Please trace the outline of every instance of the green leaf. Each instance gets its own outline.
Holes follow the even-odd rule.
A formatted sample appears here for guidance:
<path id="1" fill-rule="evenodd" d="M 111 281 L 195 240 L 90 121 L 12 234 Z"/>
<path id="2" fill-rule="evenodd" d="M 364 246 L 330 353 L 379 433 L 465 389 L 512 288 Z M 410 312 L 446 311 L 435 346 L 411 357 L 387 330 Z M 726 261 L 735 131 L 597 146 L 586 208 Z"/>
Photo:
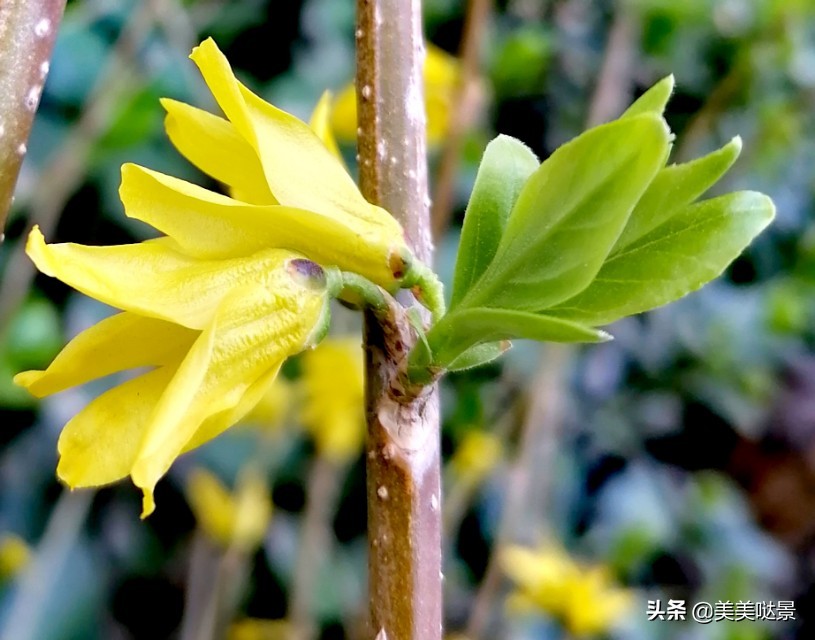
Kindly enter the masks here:
<path id="1" fill-rule="evenodd" d="M 607 333 L 566 319 L 552 317 L 528 312 L 486 308 L 467 308 L 452 312 L 446 316 L 428 332 L 427 338 L 432 356 L 433 365 L 446 369 L 474 345 L 518 338 L 555 342 L 602 342 L 611 339 Z"/>
<path id="2" fill-rule="evenodd" d="M 493 361 L 505 353 L 512 347 L 512 343 L 507 340 L 502 341 L 483 343 L 471 347 L 457 357 L 446 366 L 447 370 L 452 372 L 465 370 L 484 365 Z"/>
<path id="3" fill-rule="evenodd" d="M 773 219 L 775 208 L 770 198 L 761 193 L 745 191 L 729 194 L 688 206 L 608 260 L 593 283 L 579 295 L 547 311 L 557 317 L 594 325 L 606 324 L 619 318 L 655 308 L 682 297 L 718 276 Z"/>
<path id="4" fill-rule="evenodd" d="M 687 163 L 665 167 L 660 171 L 637 204 L 611 253 L 612 256 L 662 224 L 675 213 L 701 196 L 727 172 L 739 156 L 742 146 L 741 139 L 737 136 L 722 148 L 707 155 Z"/>
<path id="5" fill-rule="evenodd" d="M 673 91 L 675 83 L 672 73 L 658 82 L 654 85 L 634 102 L 619 118 L 627 118 L 649 113 L 655 113 L 661 116 Z"/>
<path id="6" fill-rule="evenodd" d="M 623 228 L 632 210 L 663 163 L 668 150 L 669 133 L 663 120 L 653 113 L 611 122 L 592 129 L 556 150 L 529 178 L 516 202 L 493 260 L 485 273 L 458 306 L 485 307 L 534 311 L 544 309 L 576 295 L 593 280 Z"/>
<path id="7" fill-rule="evenodd" d="M 470 288 L 481 276 L 494 256 L 510 213 L 527 179 L 541 165 L 533 152 L 521 142 L 509 136 L 500 135 L 487 145 L 479 167 L 472 193 L 466 210 L 456 262 L 451 303 L 453 307 L 461 300 Z"/>

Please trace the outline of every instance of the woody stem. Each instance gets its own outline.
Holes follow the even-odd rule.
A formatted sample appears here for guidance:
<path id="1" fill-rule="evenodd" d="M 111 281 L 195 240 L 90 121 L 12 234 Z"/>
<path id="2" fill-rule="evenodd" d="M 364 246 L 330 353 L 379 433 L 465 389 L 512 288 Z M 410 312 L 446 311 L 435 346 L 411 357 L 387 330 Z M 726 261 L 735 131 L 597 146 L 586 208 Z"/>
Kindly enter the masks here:
<path id="1" fill-rule="evenodd" d="M 399 382 L 399 365 L 414 342 L 416 334 L 405 319 L 404 306 L 421 308 L 408 292 L 403 292 L 393 314 L 366 314 L 366 396 L 368 428 L 367 459 L 370 613 L 371 625 L 368 637 L 391 640 L 440 640 L 442 615 L 441 596 L 440 480 L 438 399 L 435 384 L 406 396 Z M 427 180 L 425 128 L 422 75 L 423 47 L 420 0 L 357 0 L 357 97 L 360 132 L 358 144 L 361 188 L 366 198 L 390 211 L 401 223 L 415 256 L 427 265 L 432 257 Z"/>

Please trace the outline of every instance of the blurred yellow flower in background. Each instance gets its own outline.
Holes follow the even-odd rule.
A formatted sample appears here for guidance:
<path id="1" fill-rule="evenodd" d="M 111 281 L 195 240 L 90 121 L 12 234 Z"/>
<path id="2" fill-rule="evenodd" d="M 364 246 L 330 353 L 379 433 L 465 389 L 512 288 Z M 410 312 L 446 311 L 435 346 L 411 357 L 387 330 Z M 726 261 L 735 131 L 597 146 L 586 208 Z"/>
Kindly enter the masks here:
<path id="1" fill-rule="evenodd" d="M 272 515 L 272 504 L 268 485 L 256 470 L 248 468 L 240 474 L 233 492 L 229 492 L 216 476 L 203 469 L 196 469 L 191 472 L 187 482 L 186 491 L 188 501 L 199 527 L 214 541 L 225 548 L 235 548 L 249 554 L 261 545 Z"/>
<path id="2" fill-rule="evenodd" d="M 278 376 L 258 402 L 246 415 L 243 422 L 258 427 L 263 431 L 270 434 L 278 432 L 285 422 L 291 408 L 294 393 L 293 384 Z"/>
<path id="3" fill-rule="evenodd" d="M 359 337 L 334 338 L 329 336 L 318 347 L 302 355 L 302 370 L 303 406 L 301 418 L 304 427 L 313 438 L 318 452 L 330 459 L 341 462 L 357 456 L 362 447 L 365 436 L 364 403 L 364 366 L 362 345 Z"/>
<path id="4" fill-rule="evenodd" d="M 570 557 L 561 547 L 550 544 L 534 549 L 517 546 L 508 546 L 501 551 L 501 563 L 505 572 L 517 587 L 506 602 L 510 610 L 519 612 L 542 611 L 557 619 L 574 635 L 585 636 L 601 634 L 609 630 L 631 609 L 633 596 L 630 590 L 618 587 L 613 581 L 608 569 L 603 566 L 583 566 Z"/>
<path id="5" fill-rule="evenodd" d="M 286 250 L 269 249 L 232 259 L 204 260 L 181 253 L 170 237 L 134 244 L 95 248 L 74 244 L 47 245 L 36 227 L 28 239 L 27 252 L 40 270 L 101 301 L 123 310 L 81 333 L 69 343 L 46 370 L 19 373 L 14 380 L 39 398 L 121 371 L 143 367 L 154 369 L 119 385 L 96 398 L 67 423 L 59 439 L 59 477 L 72 488 L 106 485 L 129 475 L 144 494 L 143 517 L 154 511 L 153 489 L 178 455 L 210 440 L 240 420 L 265 395 L 285 359 L 320 341 L 329 318 L 330 279 L 318 265 Z"/>
<path id="6" fill-rule="evenodd" d="M 29 563 L 32 555 L 31 550 L 27 543 L 20 537 L 15 534 L 9 533 L 0 534 L 0 581 L 11 579 L 20 573 Z"/>
<path id="7" fill-rule="evenodd" d="M 472 429 L 467 431 L 458 444 L 449 463 L 450 468 L 459 480 L 471 484 L 477 484 L 484 480 L 500 461 L 503 454 L 503 444 L 501 438 L 494 434 L 481 430 Z"/>
<path id="8" fill-rule="evenodd" d="M 291 636 L 291 627 L 285 620 L 269 620 L 248 618 L 235 623 L 230 628 L 227 636 L 227 640 L 288 640 Z"/>
<path id="9" fill-rule="evenodd" d="M 450 114 L 456 90 L 460 81 L 461 72 L 458 60 L 438 47 L 428 43 L 423 71 L 425 86 L 425 105 L 427 120 L 427 135 L 429 145 L 440 144 L 444 139 L 449 127 Z M 357 117 L 356 92 L 354 84 L 348 84 L 336 97 L 331 110 L 331 126 L 338 139 L 347 142 L 356 141 L 357 131 Z"/>
<path id="10" fill-rule="evenodd" d="M 161 101 L 167 112 L 165 127 L 172 144 L 194 165 L 229 188 L 231 198 L 187 182 L 134 165 L 123 166 L 120 195 L 128 216 L 151 224 L 175 240 L 183 250 L 199 258 L 229 258 L 270 247 L 294 249 L 324 266 L 336 266 L 344 271 L 355 272 L 389 290 L 396 289 L 414 261 L 398 222 L 386 211 L 366 201 L 334 150 L 328 148 L 324 130 L 318 135 L 308 124 L 262 100 L 235 78 L 229 63 L 210 38 L 194 49 L 192 56 L 226 119 L 169 98 Z M 327 96 L 315 110 L 315 127 L 327 120 Z"/>

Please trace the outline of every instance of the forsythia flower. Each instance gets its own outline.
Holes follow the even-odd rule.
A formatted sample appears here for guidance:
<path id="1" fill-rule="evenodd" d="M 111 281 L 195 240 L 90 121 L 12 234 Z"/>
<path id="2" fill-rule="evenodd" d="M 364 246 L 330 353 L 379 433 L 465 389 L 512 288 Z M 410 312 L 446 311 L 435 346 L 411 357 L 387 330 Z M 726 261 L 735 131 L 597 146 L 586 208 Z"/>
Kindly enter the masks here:
<path id="1" fill-rule="evenodd" d="M 304 426 L 314 439 L 318 452 L 336 461 L 344 461 L 356 455 L 362 446 L 365 437 L 363 352 L 359 338 L 334 338 L 328 337 L 315 349 L 302 355 L 304 406 L 301 417 Z"/>
<path id="2" fill-rule="evenodd" d="M 256 405 L 245 415 L 244 422 L 261 428 L 264 432 L 271 433 L 276 432 L 283 424 L 289 412 L 293 393 L 292 384 L 281 378 L 277 378 Z"/>
<path id="3" fill-rule="evenodd" d="M 93 248 L 75 244 L 47 245 L 36 227 L 27 242 L 27 252 L 40 270 L 101 301 L 124 310 L 81 333 L 69 343 L 46 370 L 20 373 L 14 380 L 39 398 L 120 371 L 148 366 L 155 368 L 100 395 L 68 422 L 60 436 L 58 476 L 72 488 L 104 485 L 129 475 L 144 494 L 143 517 L 154 510 L 153 488 L 177 456 L 210 440 L 242 418 L 265 395 L 285 358 L 317 343 L 327 327 L 332 280 L 319 266 L 287 250 L 267 249 L 221 260 L 201 259 L 179 251 L 178 243 L 167 237 L 129 245 Z"/>
<path id="4" fill-rule="evenodd" d="M 188 501 L 200 528 L 213 540 L 226 548 L 235 547 L 247 553 L 254 551 L 262 541 L 272 515 L 272 505 L 268 487 L 259 475 L 248 470 L 239 477 L 235 491 L 231 494 L 214 475 L 202 469 L 196 469 L 190 475 L 187 485 Z"/>
<path id="5" fill-rule="evenodd" d="M 291 637 L 291 629 L 288 623 L 283 620 L 269 620 L 248 618 L 239 622 L 234 623 L 230 628 L 228 633 L 227 640 L 283 640 Z"/>
<path id="6" fill-rule="evenodd" d="M 423 70 L 428 144 L 433 145 L 441 143 L 447 134 L 454 95 L 460 80 L 460 70 L 458 60 L 438 47 L 428 44 Z M 357 126 L 356 90 L 354 84 L 349 84 L 339 93 L 331 109 L 331 127 L 338 138 L 350 142 L 356 140 Z"/>
<path id="7" fill-rule="evenodd" d="M 16 576 L 21 571 L 22 571 L 31 559 L 31 551 L 29 547 L 22 538 L 13 534 L 7 533 L 0 536 L 0 581 Z"/>
<path id="8" fill-rule="evenodd" d="M 541 610 L 560 620 L 571 633 L 581 636 L 603 633 L 611 627 L 631 608 L 631 591 L 615 586 L 606 568 L 602 566 L 584 567 L 578 564 L 559 547 L 547 545 L 534 550 L 512 545 L 502 550 L 501 558 L 503 569 L 516 584 L 517 588 L 508 601 L 509 608 L 521 611 Z"/>
<path id="9" fill-rule="evenodd" d="M 449 463 L 452 470 L 460 480 L 474 484 L 481 482 L 492 470 L 501 458 L 503 448 L 501 439 L 494 434 L 479 430 L 472 430 L 467 432 L 458 445 Z"/>
<path id="10" fill-rule="evenodd" d="M 389 290 L 395 290 L 414 262 L 399 224 L 388 212 L 366 201 L 342 163 L 306 123 L 262 100 L 235 79 L 228 62 L 210 38 L 194 49 L 191 55 L 227 119 L 170 99 L 161 100 L 167 112 L 165 125 L 168 136 L 179 151 L 198 168 L 229 187 L 232 199 L 184 181 L 131 164 L 123 166 L 120 194 L 127 216 L 147 222 L 172 238 L 183 252 L 201 259 L 237 258 L 270 246 L 295 250 L 323 265 L 359 274 Z M 328 115 L 317 113 L 323 122 Z"/>

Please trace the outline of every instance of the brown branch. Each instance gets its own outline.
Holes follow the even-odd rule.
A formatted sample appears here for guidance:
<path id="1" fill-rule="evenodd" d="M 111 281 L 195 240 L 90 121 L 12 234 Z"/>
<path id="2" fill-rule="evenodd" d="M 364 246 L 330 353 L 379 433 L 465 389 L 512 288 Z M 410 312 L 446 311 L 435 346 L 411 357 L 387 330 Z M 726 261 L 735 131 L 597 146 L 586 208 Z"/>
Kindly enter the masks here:
<path id="1" fill-rule="evenodd" d="M 25 153 L 29 134 L 47 75 L 52 51 L 65 6 L 65 0 L 4 0 L 0 5 L 0 233 L 3 229 L 12 201 L 14 188 Z"/>
<path id="2" fill-rule="evenodd" d="M 116 42 L 105 69 L 93 88 L 79 119 L 56 151 L 49 159 L 37 179 L 38 184 L 48 186 L 34 190 L 25 206 L 31 210 L 31 223 L 38 224 L 47 238 L 55 227 L 66 202 L 82 182 L 93 146 L 106 131 L 118 105 L 138 85 L 133 81 L 139 77 L 134 62 L 137 49 L 153 25 L 149 3 L 143 3 L 133 14 Z M 15 267 L 6 270 L 0 283 L 0 334 L 4 330 L 20 303 L 25 299 L 36 271 L 32 263 L 24 257 L 25 242 L 21 241 L 14 248 L 8 263 Z"/>
<path id="3" fill-rule="evenodd" d="M 464 27 L 464 31 L 460 53 L 461 75 L 451 111 L 446 139 L 440 161 L 433 201 L 432 221 L 434 237 L 440 238 L 448 226 L 453 206 L 453 202 L 463 140 L 468 128 L 472 123 L 472 113 L 478 100 L 479 56 L 487 25 L 491 7 L 491 0 L 470 0 Z"/>
<path id="4" fill-rule="evenodd" d="M 438 397 L 434 384 L 407 401 L 399 387 L 399 365 L 415 338 L 403 314 L 395 313 L 391 319 L 366 316 L 366 410 L 368 425 L 367 462 L 370 609 L 371 623 L 369 637 L 384 640 L 441 640 L 441 549 Z M 400 222 L 416 256 L 428 264 L 432 256 L 432 242 L 429 223 L 422 68 L 423 45 L 421 0 L 357 0 L 357 93 L 360 133 L 358 141 L 361 189 L 367 198 L 389 210 Z M 415 306 L 415 301 L 402 299 L 402 303 Z"/>

